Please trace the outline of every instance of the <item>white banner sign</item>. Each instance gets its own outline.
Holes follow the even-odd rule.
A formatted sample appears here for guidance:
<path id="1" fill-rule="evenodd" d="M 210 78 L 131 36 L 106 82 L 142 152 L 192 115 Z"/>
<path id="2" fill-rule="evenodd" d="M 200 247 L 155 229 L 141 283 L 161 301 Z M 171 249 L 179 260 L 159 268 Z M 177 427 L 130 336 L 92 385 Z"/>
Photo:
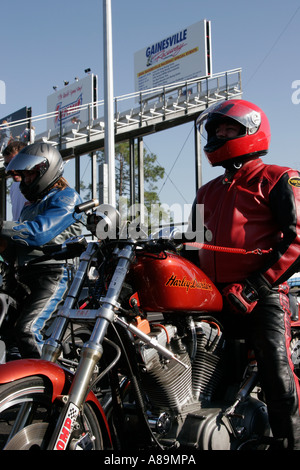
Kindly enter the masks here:
<path id="1" fill-rule="evenodd" d="M 211 75 L 212 71 L 211 62 L 211 52 L 210 21 L 203 20 L 195 24 L 180 30 L 166 37 L 160 41 L 154 43 L 135 53 L 134 59 L 135 87 L 135 91 L 140 91 L 194 78 L 202 77 Z"/>
<path id="2" fill-rule="evenodd" d="M 47 120 L 48 130 L 51 129 L 51 135 L 58 133 L 61 125 L 64 132 L 73 127 L 79 124 L 81 127 L 87 125 L 90 118 L 95 118 L 96 108 L 92 107 L 82 106 L 97 102 L 97 76 L 90 74 L 84 78 L 64 87 L 64 88 L 55 92 L 47 97 L 47 113 L 55 113 L 51 118 Z"/>

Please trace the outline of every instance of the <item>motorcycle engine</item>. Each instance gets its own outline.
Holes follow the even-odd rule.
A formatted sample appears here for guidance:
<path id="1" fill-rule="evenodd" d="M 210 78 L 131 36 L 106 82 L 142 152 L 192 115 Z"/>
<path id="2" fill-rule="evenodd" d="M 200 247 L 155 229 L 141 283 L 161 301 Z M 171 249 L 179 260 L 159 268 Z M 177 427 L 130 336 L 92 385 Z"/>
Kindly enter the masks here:
<path id="1" fill-rule="evenodd" d="M 151 326 L 151 331 L 150 335 L 154 337 L 159 344 L 171 350 L 175 354 L 180 358 L 178 359 L 190 367 L 185 368 L 177 362 L 164 359 L 155 349 L 139 344 L 139 351 L 142 362 L 142 378 L 143 386 L 146 391 L 154 411 L 157 413 L 168 411 L 170 413 L 181 413 L 191 402 L 193 397 L 192 388 L 192 373 L 189 355 L 187 349 L 180 338 L 177 334 L 177 328 L 173 325 L 155 324 Z"/>
<path id="2" fill-rule="evenodd" d="M 222 408 L 213 402 L 214 395 L 226 373 L 226 368 L 224 356 L 224 338 L 218 325 L 213 322 L 200 321 L 190 321 L 188 328 L 184 330 L 179 323 L 156 322 L 151 324 L 151 335 L 163 346 L 171 350 L 189 368 L 185 368 L 177 362 L 164 359 L 156 350 L 136 340 L 136 346 L 140 358 L 142 386 L 146 393 L 150 404 L 149 409 L 149 423 L 153 424 L 153 429 L 166 439 L 176 440 L 185 446 L 202 449 L 231 449 L 231 434 L 228 426 L 222 419 Z M 250 435 L 257 426 L 258 422 L 263 434 L 266 427 L 266 413 L 264 404 L 257 400 L 249 400 L 249 406 L 243 404 L 243 411 L 249 423 L 246 435 Z M 239 422 L 239 428 L 244 432 L 243 423 Z"/>
<path id="3" fill-rule="evenodd" d="M 146 389 L 153 407 L 159 412 L 167 410 L 177 415 L 186 413 L 199 408 L 199 401 L 210 401 L 212 396 L 222 377 L 222 349 L 219 344 L 222 336 L 218 328 L 205 322 L 193 323 L 192 336 L 184 335 L 178 333 L 179 328 L 174 324 L 160 323 L 151 324 L 151 334 L 159 344 L 171 350 L 173 354 L 177 355 L 182 362 L 189 366 L 187 369 L 174 361 L 165 360 L 156 350 L 140 343 L 136 343 L 142 360 L 142 371 L 143 385 Z"/>

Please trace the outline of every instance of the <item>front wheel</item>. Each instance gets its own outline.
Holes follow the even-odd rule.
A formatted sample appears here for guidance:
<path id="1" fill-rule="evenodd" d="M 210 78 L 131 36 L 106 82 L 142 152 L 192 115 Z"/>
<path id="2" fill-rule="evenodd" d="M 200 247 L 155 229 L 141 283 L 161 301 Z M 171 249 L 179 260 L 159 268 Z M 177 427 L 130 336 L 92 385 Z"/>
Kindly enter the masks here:
<path id="1" fill-rule="evenodd" d="M 291 356 L 294 367 L 294 371 L 299 380 L 300 380 L 300 333 L 298 332 L 294 334 L 293 335 L 290 345 L 291 355 Z"/>
<path id="2" fill-rule="evenodd" d="M 51 437 L 51 432 L 58 418 L 61 407 L 60 403 L 56 404 L 52 402 L 51 385 L 42 377 L 33 376 L 0 386 L 0 450 L 33 450 L 35 449 L 46 450 Z M 68 450 L 78 449 L 97 450 L 103 450 L 103 443 L 101 431 L 95 414 L 90 405 L 86 403 L 82 412 L 78 418 L 69 442 Z"/>

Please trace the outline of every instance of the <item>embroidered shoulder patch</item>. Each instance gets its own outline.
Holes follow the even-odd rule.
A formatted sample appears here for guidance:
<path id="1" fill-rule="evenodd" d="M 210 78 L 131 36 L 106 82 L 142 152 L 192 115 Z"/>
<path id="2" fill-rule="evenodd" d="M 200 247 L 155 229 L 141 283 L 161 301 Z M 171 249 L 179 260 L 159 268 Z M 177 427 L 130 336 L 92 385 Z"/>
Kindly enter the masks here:
<path id="1" fill-rule="evenodd" d="M 289 178 L 288 182 L 291 186 L 295 187 L 300 188 L 300 177 L 291 177 L 293 178 Z"/>

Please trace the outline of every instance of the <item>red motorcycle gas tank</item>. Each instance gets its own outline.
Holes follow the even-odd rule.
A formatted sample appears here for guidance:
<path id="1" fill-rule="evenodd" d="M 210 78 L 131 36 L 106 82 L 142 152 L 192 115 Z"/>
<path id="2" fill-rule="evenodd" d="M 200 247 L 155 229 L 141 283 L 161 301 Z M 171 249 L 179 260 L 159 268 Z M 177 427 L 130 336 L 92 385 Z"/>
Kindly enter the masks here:
<path id="1" fill-rule="evenodd" d="M 220 311 L 223 305 L 222 296 L 215 286 L 205 274 L 205 273 L 192 263 L 176 254 L 166 253 L 158 256 L 147 257 L 142 255 L 138 257 L 137 264 L 133 265 L 131 273 L 138 296 L 141 308 L 145 311 L 162 312 L 174 311 L 205 312 Z"/>

